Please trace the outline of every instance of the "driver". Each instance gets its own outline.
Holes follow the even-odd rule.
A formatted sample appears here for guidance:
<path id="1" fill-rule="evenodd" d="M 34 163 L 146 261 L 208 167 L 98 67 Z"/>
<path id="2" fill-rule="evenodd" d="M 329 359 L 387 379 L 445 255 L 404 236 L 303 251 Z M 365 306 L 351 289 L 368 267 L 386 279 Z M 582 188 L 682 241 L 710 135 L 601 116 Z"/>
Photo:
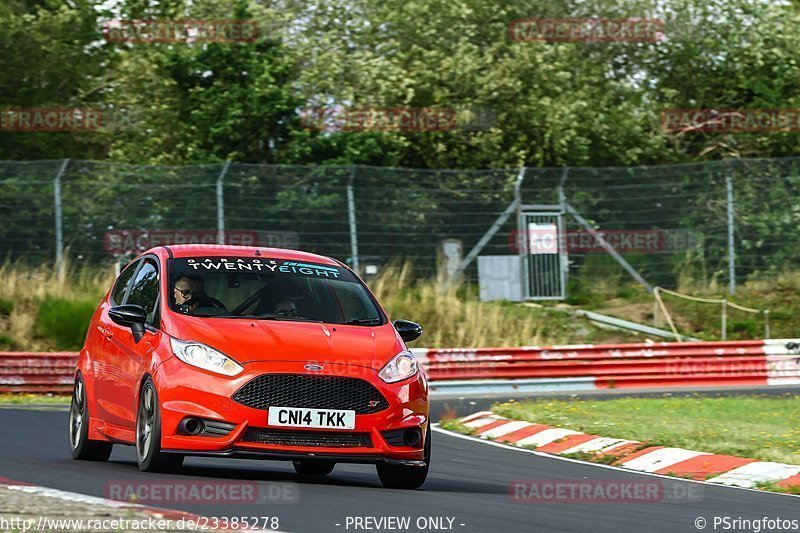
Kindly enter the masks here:
<path id="1" fill-rule="evenodd" d="M 218 300 L 207 295 L 204 290 L 204 280 L 201 276 L 183 275 L 175 282 L 174 293 L 176 306 L 186 309 L 189 313 L 203 307 L 216 307 L 225 309 L 225 306 Z"/>

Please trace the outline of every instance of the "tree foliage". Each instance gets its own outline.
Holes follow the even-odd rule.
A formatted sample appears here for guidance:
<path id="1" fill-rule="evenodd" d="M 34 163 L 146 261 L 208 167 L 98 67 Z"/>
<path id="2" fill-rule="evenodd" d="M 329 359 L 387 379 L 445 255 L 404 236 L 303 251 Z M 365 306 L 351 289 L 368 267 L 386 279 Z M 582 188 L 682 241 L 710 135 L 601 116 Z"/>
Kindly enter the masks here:
<path id="1" fill-rule="evenodd" d="M 738 156 L 793 156 L 798 150 L 798 133 L 707 134 L 665 132 L 658 122 L 663 108 L 797 108 L 800 104 L 798 59 L 800 14 L 796 3 L 765 0 L 596 0 L 555 3 L 544 0 L 269 0 L 258 2 L 242 0 L 121 0 L 113 2 L 38 0 L 7 0 L 0 9 L 0 109 L 83 106 L 122 112 L 129 120 L 99 132 L 0 132 L 0 159 L 93 158 L 135 163 L 176 164 L 233 160 L 252 163 L 391 165 L 424 168 L 506 168 L 522 166 L 595 166 L 647 164 Z M 301 114 L 312 107 L 345 108 L 453 108 L 459 110 L 489 110 L 493 121 L 488 127 L 424 132 L 315 131 L 303 126 Z M 665 22 L 665 36 L 657 42 L 515 42 L 508 37 L 508 23 L 516 18 L 658 18 Z M 243 19 L 256 21 L 260 31 L 255 41 L 226 43 L 124 43 L 104 40 L 103 24 L 115 20 Z"/>

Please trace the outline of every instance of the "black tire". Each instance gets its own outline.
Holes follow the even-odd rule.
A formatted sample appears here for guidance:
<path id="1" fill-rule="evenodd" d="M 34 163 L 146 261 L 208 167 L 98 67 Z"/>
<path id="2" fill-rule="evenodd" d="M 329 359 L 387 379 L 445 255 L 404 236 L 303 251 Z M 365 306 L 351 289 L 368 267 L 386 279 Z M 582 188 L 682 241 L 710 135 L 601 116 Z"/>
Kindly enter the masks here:
<path id="1" fill-rule="evenodd" d="M 379 478 L 385 488 L 400 489 L 417 489 L 425 483 L 428 473 L 431 460 L 431 430 L 429 426 L 426 432 L 425 437 L 424 451 L 425 467 L 412 466 L 378 465 L 376 467 Z"/>
<path id="2" fill-rule="evenodd" d="M 91 440 L 88 438 L 89 418 L 89 410 L 86 398 L 85 385 L 81 375 L 78 375 L 75 381 L 70 409 L 69 424 L 69 442 L 72 459 L 92 461 L 107 461 L 112 452 L 113 444 L 108 442 Z"/>
<path id="3" fill-rule="evenodd" d="M 321 476 L 330 474 L 333 470 L 336 463 L 332 461 L 310 460 L 293 460 L 293 465 L 297 474 L 304 475 Z"/>
<path id="4" fill-rule="evenodd" d="M 160 407 L 154 382 L 148 377 L 142 387 L 137 412 L 135 436 L 136 440 L 135 445 L 138 465 L 140 470 L 144 472 L 173 472 L 180 469 L 185 456 L 161 452 L 161 428 Z"/>

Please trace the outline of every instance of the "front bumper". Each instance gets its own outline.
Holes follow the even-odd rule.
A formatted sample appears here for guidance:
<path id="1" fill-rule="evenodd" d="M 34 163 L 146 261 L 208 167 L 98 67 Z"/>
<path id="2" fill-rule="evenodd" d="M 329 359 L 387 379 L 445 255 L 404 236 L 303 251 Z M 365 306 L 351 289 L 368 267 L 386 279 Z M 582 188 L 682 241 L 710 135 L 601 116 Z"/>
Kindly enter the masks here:
<path id="1" fill-rule="evenodd" d="M 398 429 L 419 428 L 424 436 L 429 422 L 428 387 L 426 378 L 421 372 L 415 377 L 393 384 L 385 384 L 373 369 L 342 364 L 325 364 L 322 371 L 310 372 L 304 368 L 305 362 L 257 362 L 244 364 L 245 371 L 234 377 L 226 377 L 192 367 L 173 357 L 163 363 L 154 377 L 161 406 L 162 451 L 196 456 L 235 457 L 285 460 L 310 458 L 346 462 L 424 466 L 424 440 L 416 447 L 390 445 L 384 437 L 383 432 Z M 266 410 L 249 407 L 236 402 L 230 398 L 246 383 L 261 374 L 295 374 L 337 376 L 363 379 L 379 390 L 389 403 L 389 407 L 374 414 L 357 414 L 354 430 L 326 430 L 335 433 L 343 432 L 368 434 L 371 445 L 347 447 L 318 445 L 310 446 L 267 444 L 243 440 L 249 428 L 283 430 L 288 428 L 269 426 Z M 188 417 L 194 417 L 233 424 L 233 429 L 225 436 L 194 436 L 182 434 L 180 423 Z M 305 428 L 290 428 L 295 432 L 304 432 Z M 308 408 L 327 408 L 309 403 Z M 307 431 L 320 432 L 319 428 Z"/>

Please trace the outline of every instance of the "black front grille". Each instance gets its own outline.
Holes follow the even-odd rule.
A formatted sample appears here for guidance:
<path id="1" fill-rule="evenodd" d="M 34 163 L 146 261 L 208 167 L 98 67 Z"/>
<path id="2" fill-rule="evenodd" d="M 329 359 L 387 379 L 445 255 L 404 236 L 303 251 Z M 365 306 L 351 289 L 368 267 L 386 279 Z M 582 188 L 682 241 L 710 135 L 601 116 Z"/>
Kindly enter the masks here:
<path id="1" fill-rule="evenodd" d="M 360 447 L 372 448 L 372 441 L 369 433 L 358 433 L 311 431 L 279 430 L 269 429 L 250 428 L 245 433 L 242 441 L 264 444 L 287 446 L 308 446 L 345 448 Z"/>
<path id="2" fill-rule="evenodd" d="M 353 410 L 358 414 L 373 414 L 389 407 L 388 402 L 376 388 L 366 381 L 356 378 L 333 376 L 316 376 L 300 374 L 266 374 L 253 379 L 240 388 L 232 397 L 234 401 L 247 406 L 265 410 L 272 406 L 346 410 Z"/>

